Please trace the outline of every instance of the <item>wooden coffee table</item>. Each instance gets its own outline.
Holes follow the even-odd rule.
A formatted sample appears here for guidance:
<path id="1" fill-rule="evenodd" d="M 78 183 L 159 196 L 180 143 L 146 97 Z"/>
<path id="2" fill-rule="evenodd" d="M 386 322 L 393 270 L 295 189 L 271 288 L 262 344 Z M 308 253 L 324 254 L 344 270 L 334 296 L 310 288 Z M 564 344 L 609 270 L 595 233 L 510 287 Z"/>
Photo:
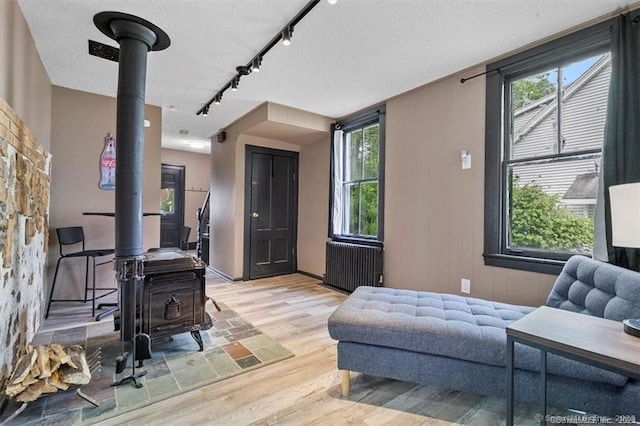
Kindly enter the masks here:
<path id="1" fill-rule="evenodd" d="M 640 338 L 625 333 L 621 322 L 601 318 L 543 306 L 531 313 L 507 326 L 507 357 L 506 361 L 507 375 L 507 400 L 506 425 L 513 425 L 514 385 L 514 342 L 518 342 L 541 350 L 540 372 L 541 376 L 540 402 L 541 406 L 542 424 L 546 424 L 546 368 L 547 352 L 553 353 L 637 379 L 640 378 Z"/>

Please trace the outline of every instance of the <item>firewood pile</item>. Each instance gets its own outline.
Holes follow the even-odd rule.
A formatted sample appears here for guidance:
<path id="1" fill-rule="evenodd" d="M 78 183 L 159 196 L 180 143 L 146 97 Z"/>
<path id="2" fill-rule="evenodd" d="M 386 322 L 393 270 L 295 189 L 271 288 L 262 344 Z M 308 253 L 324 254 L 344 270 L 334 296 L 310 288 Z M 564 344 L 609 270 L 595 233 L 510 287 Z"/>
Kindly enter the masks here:
<path id="1" fill-rule="evenodd" d="M 34 348 L 31 344 L 27 346 L 27 351 L 18 361 L 4 392 L 10 398 L 15 398 L 19 402 L 30 402 L 36 400 L 42 395 L 67 390 L 70 385 L 81 385 L 88 384 L 91 379 L 91 370 L 83 347 L 79 345 L 65 346 L 58 344 L 47 346 L 40 345 Z"/>

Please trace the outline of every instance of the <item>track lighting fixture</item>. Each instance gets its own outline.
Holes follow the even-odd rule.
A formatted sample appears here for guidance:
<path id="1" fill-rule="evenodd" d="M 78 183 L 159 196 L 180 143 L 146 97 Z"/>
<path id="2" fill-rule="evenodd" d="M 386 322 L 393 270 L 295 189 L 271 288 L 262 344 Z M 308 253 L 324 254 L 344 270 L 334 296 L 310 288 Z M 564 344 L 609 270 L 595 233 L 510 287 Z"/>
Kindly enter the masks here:
<path id="1" fill-rule="evenodd" d="M 293 30 L 293 28 L 291 27 L 286 27 L 282 32 L 282 44 L 288 47 L 291 43 L 291 38 Z"/>
<path id="2" fill-rule="evenodd" d="M 242 76 L 246 76 L 253 72 L 259 72 L 263 57 L 275 46 L 281 41 L 285 46 L 290 44 L 294 26 L 298 24 L 321 0 L 310 0 L 305 6 L 292 20 L 287 23 L 285 27 L 264 46 L 247 64 L 236 67 L 237 73 L 221 88 L 214 95 L 197 113 L 206 116 L 211 104 L 220 105 L 223 93 L 229 88 L 233 91 L 237 91 L 239 81 Z M 337 0 L 329 0 L 329 4 L 335 4 Z"/>
<path id="3" fill-rule="evenodd" d="M 260 57 L 255 57 L 252 62 L 252 66 L 251 68 L 252 72 L 259 72 L 262 60 Z"/>
<path id="4" fill-rule="evenodd" d="M 238 74 L 238 79 L 239 77 L 240 76 L 245 76 L 250 74 L 251 72 L 251 70 L 249 66 L 239 66 L 235 68 Z"/>

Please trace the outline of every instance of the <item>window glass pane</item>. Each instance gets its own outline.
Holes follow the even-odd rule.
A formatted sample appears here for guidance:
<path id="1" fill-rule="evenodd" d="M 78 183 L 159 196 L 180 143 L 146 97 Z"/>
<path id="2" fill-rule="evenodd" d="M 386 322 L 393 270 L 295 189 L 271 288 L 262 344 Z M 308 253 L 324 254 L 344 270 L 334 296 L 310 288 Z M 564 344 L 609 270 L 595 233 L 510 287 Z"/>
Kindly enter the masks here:
<path id="1" fill-rule="evenodd" d="M 610 54 L 592 56 L 587 59 L 564 66 L 560 69 L 563 83 L 563 101 L 561 107 L 561 118 L 562 152 L 571 152 L 602 147 L 606 114 L 609 83 L 611 73 Z"/>
<path id="2" fill-rule="evenodd" d="M 378 231 L 378 182 L 362 183 L 361 186 L 361 225 L 360 234 L 367 236 L 376 236 Z"/>
<path id="3" fill-rule="evenodd" d="M 364 169 L 363 178 L 365 179 L 378 178 L 379 162 L 379 126 L 377 123 L 376 125 L 368 127 L 364 129 L 363 155 L 364 159 Z"/>
<path id="4" fill-rule="evenodd" d="M 353 235 L 357 235 L 373 237 L 377 236 L 378 228 L 378 182 L 369 182 L 371 183 L 353 184 L 349 184 L 344 187 L 349 197 L 345 200 L 345 225 L 347 228 L 344 234 Z"/>
<path id="5" fill-rule="evenodd" d="M 510 138 L 511 144 L 511 159 L 515 159 L 601 148 L 603 139 L 609 82 L 611 73 L 610 53 L 597 55 L 531 76 L 516 80 L 511 83 L 511 104 L 510 108 L 511 120 Z M 558 75 L 561 82 L 560 92 L 562 93 L 559 113 L 557 99 Z M 561 140 L 560 149 L 556 142 Z"/>
<path id="6" fill-rule="evenodd" d="M 529 249 L 579 253 L 591 253 L 593 246 L 593 218 L 598 186 L 599 157 L 592 158 L 579 158 L 562 161 L 555 160 L 542 164 L 514 164 L 509 167 L 507 176 L 508 200 L 508 218 L 507 223 L 508 245 L 509 249 Z"/>
<path id="7" fill-rule="evenodd" d="M 358 235 L 360 230 L 360 184 L 349 184 L 345 186 L 345 193 L 347 196 L 344 204 L 345 212 L 345 234 L 354 235 Z"/>
<path id="8" fill-rule="evenodd" d="M 347 133 L 346 137 L 345 156 L 345 180 L 348 181 L 358 180 L 362 178 L 362 149 L 363 135 L 362 128 L 354 131 Z"/>
<path id="9" fill-rule="evenodd" d="M 174 188 L 162 188 L 161 191 L 161 197 L 160 210 L 161 214 L 174 214 L 174 192 L 175 192 Z"/>
<path id="10" fill-rule="evenodd" d="M 513 81 L 510 86 L 511 94 L 511 104 L 509 109 L 511 129 L 510 127 L 511 159 L 549 155 L 557 152 L 557 107 L 556 103 L 557 83 L 557 72 L 555 68 L 527 77 Z"/>

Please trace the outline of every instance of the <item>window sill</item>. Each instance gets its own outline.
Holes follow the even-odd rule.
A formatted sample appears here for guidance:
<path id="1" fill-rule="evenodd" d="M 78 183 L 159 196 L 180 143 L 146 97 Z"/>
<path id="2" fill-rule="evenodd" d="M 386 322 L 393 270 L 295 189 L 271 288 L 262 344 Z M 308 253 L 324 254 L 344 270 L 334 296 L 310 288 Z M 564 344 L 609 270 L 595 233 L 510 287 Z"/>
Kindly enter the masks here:
<path id="1" fill-rule="evenodd" d="M 378 247 L 382 247 L 384 244 L 383 242 L 375 239 L 359 238 L 339 235 L 335 235 L 330 237 L 333 241 L 340 242 L 365 245 Z"/>
<path id="2" fill-rule="evenodd" d="M 507 268 L 554 275 L 558 275 L 567 261 L 556 260 L 519 256 L 500 254 L 483 254 L 485 265 Z"/>

